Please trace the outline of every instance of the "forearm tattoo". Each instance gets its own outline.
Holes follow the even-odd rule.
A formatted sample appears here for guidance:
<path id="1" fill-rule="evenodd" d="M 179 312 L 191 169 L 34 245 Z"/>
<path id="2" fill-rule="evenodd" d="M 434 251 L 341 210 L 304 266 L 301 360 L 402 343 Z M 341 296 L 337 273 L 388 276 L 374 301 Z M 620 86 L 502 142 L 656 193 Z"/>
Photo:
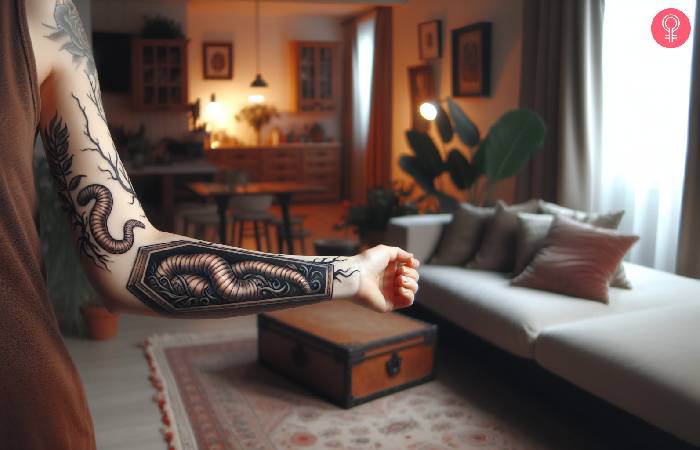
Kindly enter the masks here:
<path id="1" fill-rule="evenodd" d="M 52 40 L 64 42 L 60 50 L 70 53 L 76 66 L 84 64 L 83 71 L 90 85 L 90 90 L 87 95 L 104 127 L 108 130 L 108 124 L 103 106 L 96 67 L 88 39 L 78 12 L 71 0 L 57 0 L 54 9 L 54 17 L 55 25 L 43 24 L 52 31 L 46 37 Z M 83 116 L 84 122 L 84 134 L 88 139 L 91 145 L 80 150 L 95 152 L 105 162 L 107 166 L 97 166 L 100 171 L 106 173 L 109 179 L 117 182 L 122 190 L 130 196 L 130 203 L 134 204 L 137 200 L 133 186 L 111 140 L 111 150 L 105 149 L 92 132 L 86 109 L 76 94 L 71 93 L 72 97 L 76 102 Z"/>
<path id="2" fill-rule="evenodd" d="M 175 241 L 140 247 L 126 288 L 147 306 L 162 313 L 177 315 L 208 312 L 221 309 L 258 310 L 262 307 L 292 303 L 301 304 L 330 299 L 333 292 L 333 264 L 325 262 L 315 262 L 266 255 L 204 242 Z"/>

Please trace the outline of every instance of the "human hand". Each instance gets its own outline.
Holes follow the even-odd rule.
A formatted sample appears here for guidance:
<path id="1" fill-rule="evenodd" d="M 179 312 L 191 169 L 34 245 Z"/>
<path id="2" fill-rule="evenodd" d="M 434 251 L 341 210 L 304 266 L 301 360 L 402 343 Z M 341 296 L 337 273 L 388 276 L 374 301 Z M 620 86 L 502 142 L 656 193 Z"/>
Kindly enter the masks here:
<path id="1" fill-rule="evenodd" d="M 386 312 L 409 306 L 413 303 L 414 297 L 418 289 L 418 274 L 417 269 L 419 262 L 413 255 L 398 247 L 392 247 L 384 245 L 378 245 L 363 252 L 356 256 L 360 274 L 360 281 L 357 296 L 358 302 L 377 311 Z"/>

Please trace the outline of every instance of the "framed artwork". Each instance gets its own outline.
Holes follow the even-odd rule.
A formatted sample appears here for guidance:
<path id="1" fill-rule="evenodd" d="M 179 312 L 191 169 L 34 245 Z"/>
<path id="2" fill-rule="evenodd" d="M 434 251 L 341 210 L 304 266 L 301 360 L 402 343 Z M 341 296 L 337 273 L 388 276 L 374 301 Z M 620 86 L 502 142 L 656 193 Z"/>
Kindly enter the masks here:
<path id="1" fill-rule="evenodd" d="M 452 30 L 452 97 L 475 96 L 490 96 L 491 33 L 492 25 L 488 22 L 481 22 L 458 29 Z"/>
<path id="2" fill-rule="evenodd" d="M 232 79 L 233 71 L 233 47 L 231 42 L 203 42 L 203 79 Z"/>
<path id="3" fill-rule="evenodd" d="M 419 114 L 419 108 L 421 104 L 427 101 L 433 101 L 436 99 L 435 86 L 432 68 L 430 65 L 408 67 L 412 127 L 416 130 L 426 131 L 429 129 L 430 123 Z"/>
<path id="4" fill-rule="evenodd" d="M 423 22 L 418 25 L 419 51 L 420 59 L 425 60 L 440 58 L 442 55 L 442 24 L 440 20 L 432 20 L 434 21 Z"/>

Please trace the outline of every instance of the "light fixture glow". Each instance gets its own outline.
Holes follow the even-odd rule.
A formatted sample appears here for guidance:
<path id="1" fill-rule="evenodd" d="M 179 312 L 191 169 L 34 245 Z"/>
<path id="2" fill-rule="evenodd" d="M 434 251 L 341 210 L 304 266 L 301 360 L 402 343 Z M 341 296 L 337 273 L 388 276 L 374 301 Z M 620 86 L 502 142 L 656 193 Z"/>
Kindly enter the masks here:
<path id="1" fill-rule="evenodd" d="M 205 107 L 204 114 L 204 120 L 209 130 L 215 130 L 220 129 L 224 127 L 225 118 L 225 114 L 223 106 L 220 102 L 216 101 L 215 94 L 211 94 L 210 100 Z"/>
<path id="2" fill-rule="evenodd" d="M 429 102 L 425 102 L 420 105 L 419 110 L 420 115 L 425 119 L 429 121 L 435 120 L 438 112 L 436 107 L 434 103 Z"/>
<path id="3" fill-rule="evenodd" d="M 261 94 L 253 94 L 248 96 L 248 102 L 252 104 L 259 104 L 264 102 L 265 98 L 265 96 Z"/>

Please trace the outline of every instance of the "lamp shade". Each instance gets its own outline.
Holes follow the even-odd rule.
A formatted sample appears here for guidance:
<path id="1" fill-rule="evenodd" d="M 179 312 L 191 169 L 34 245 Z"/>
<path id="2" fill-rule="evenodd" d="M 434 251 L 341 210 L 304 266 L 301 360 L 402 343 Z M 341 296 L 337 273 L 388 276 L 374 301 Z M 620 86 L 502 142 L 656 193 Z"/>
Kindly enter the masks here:
<path id="1" fill-rule="evenodd" d="M 250 86 L 251 87 L 263 88 L 268 86 L 267 82 L 263 79 L 260 73 L 258 73 L 253 81 Z"/>

